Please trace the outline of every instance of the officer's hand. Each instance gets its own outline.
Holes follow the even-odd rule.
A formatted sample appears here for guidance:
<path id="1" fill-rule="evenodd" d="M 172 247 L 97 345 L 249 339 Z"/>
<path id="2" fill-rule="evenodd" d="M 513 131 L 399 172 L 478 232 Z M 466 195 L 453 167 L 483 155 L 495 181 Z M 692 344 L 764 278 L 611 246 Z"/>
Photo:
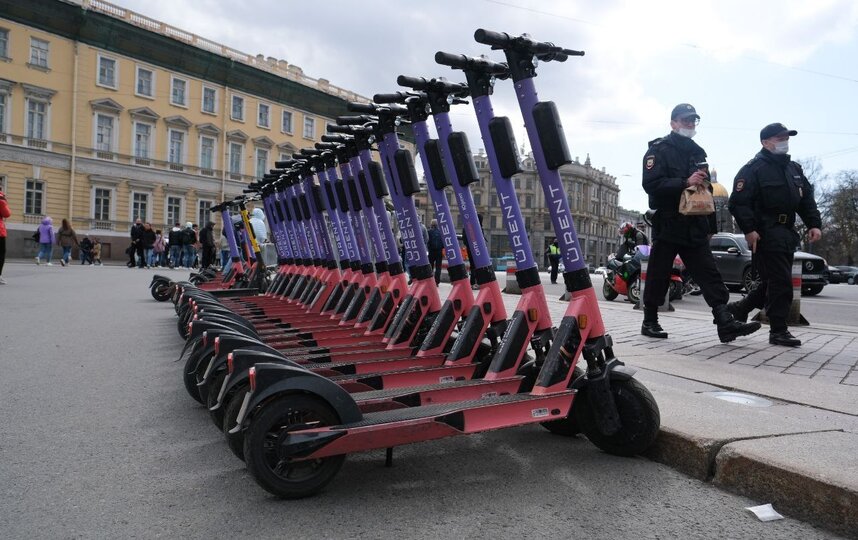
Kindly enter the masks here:
<path id="1" fill-rule="evenodd" d="M 745 234 L 745 238 L 752 252 L 756 253 L 756 248 L 758 240 L 760 239 L 760 235 L 756 231 L 752 231 L 752 232 Z"/>
<path id="2" fill-rule="evenodd" d="M 698 170 L 690 176 L 689 176 L 687 180 L 687 184 L 689 187 L 702 185 L 706 181 L 707 177 L 703 171 Z"/>
<path id="3" fill-rule="evenodd" d="M 818 228 L 813 228 L 808 231 L 808 238 L 811 243 L 818 241 L 821 237 L 821 230 Z"/>

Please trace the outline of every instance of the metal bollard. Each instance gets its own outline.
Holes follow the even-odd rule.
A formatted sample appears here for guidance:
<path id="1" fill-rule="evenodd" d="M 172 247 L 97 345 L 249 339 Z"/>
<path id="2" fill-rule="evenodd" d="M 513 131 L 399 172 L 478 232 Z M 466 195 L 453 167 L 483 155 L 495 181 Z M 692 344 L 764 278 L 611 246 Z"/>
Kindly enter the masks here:
<path id="1" fill-rule="evenodd" d="M 787 324 L 793 326 L 806 326 L 810 324 L 808 320 L 802 315 L 800 309 L 802 281 L 802 272 L 801 261 L 794 261 L 792 267 L 792 275 L 793 297 L 787 317 Z M 751 319 L 763 323 L 770 323 L 764 308 Z"/>
<path id="2" fill-rule="evenodd" d="M 507 261 L 506 272 L 506 281 L 505 286 L 502 292 L 510 294 L 521 294 L 521 290 L 516 279 L 516 275 L 517 268 L 514 261 Z"/>
<path id="3" fill-rule="evenodd" d="M 641 281 L 639 301 L 634 305 L 634 309 L 639 310 L 643 310 L 643 303 L 644 293 L 647 275 L 648 259 L 644 258 L 641 262 L 640 283 Z M 662 312 L 671 312 L 676 311 L 669 298 L 670 293 L 669 283 L 665 294 L 665 298 L 661 305 L 659 305 L 657 311 Z"/>

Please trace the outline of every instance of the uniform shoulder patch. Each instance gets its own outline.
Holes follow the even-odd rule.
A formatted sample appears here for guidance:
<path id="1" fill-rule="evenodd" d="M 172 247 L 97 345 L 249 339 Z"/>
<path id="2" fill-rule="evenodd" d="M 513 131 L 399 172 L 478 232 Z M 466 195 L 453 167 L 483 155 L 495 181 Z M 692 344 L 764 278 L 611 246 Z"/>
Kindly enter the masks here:
<path id="1" fill-rule="evenodd" d="M 745 185 L 745 180 L 743 179 L 738 179 L 735 184 L 735 191 L 740 192 L 742 191 Z"/>
<path id="2" fill-rule="evenodd" d="M 650 155 L 645 157 L 645 166 L 647 170 L 651 170 L 654 166 L 655 162 L 655 157 L 654 155 Z"/>

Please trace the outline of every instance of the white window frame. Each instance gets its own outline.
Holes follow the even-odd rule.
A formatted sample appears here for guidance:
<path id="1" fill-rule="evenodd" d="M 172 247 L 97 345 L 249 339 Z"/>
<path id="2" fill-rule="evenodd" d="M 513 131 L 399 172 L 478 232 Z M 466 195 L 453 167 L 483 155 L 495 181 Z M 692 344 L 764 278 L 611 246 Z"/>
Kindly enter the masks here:
<path id="1" fill-rule="evenodd" d="M 244 122 L 245 120 L 246 101 L 244 97 L 234 94 L 232 94 L 230 98 L 230 119 L 237 121 Z M 240 100 L 241 104 L 241 116 L 234 116 L 234 106 L 235 100 Z"/>
<path id="2" fill-rule="evenodd" d="M 28 65 L 42 69 L 50 69 L 50 42 L 44 39 L 31 36 L 30 39 L 30 52 Z M 44 53 L 44 64 L 33 62 L 34 58 L 34 48 L 35 42 L 40 42 L 46 44 L 47 46 Z"/>
<path id="3" fill-rule="evenodd" d="M 107 88 L 115 90 L 118 89 L 119 81 L 119 59 L 99 53 L 97 54 L 96 77 L 96 86 Z M 103 60 L 111 61 L 114 63 L 113 70 L 113 85 L 107 84 L 101 81 L 101 64 Z"/>
<path id="4" fill-rule="evenodd" d="M 244 169 L 244 155 L 243 155 L 245 146 L 243 143 L 234 141 L 229 141 L 228 145 L 227 164 L 227 172 L 231 175 L 243 175 Z M 239 147 L 239 158 L 238 163 L 239 167 L 239 171 L 234 171 L 232 167 L 232 153 L 234 145 Z"/>
<path id="5" fill-rule="evenodd" d="M 132 137 L 132 153 L 135 159 L 136 164 L 141 165 L 142 163 L 137 160 L 145 160 L 151 162 L 154 153 L 153 150 L 155 147 L 155 127 L 152 123 L 136 120 L 133 122 Z M 138 155 L 137 130 L 137 125 L 144 125 L 149 127 L 149 138 L 145 157 Z"/>
<path id="6" fill-rule="evenodd" d="M 199 137 L 199 147 L 198 151 L 199 159 L 199 166 L 200 170 L 213 171 L 217 169 L 216 165 L 217 153 L 217 139 L 214 135 L 201 134 Z M 203 139 L 208 139 L 213 140 L 211 160 L 210 166 L 206 167 L 203 163 Z"/>
<path id="7" fill-rule="evenodd" d="M 183 108 L 188 108 L 188 98 L 190 86 L 189 80 L 184 78 L 171 75 L 170 89 L 170 93 L 169 100 L 170 104 L 176 106 Z M 178 102 L 174 101 L 174 84 L 177 82 L 183 82 L 185 86 L 184 87 L 184 102 Z"/>
<path id="8" fill-rule="evenodd" d="M 93 143 L 92 148 L 96 151 L 96 156 L 105 159 L 115 159 L 118 149 L 119 119 L 118 115 L 108 113 L 101 111 L 95 111 L 93 114 Z M 108 149 L 101 149 L 98 145 L 98 122 L 99 116 L 112 119 L 113 123 L 111 130 L 112 130 Z M 113 154 L 110 157 L 97 155 L 100 153 Z"/>
<path id="9" fill-rule="evenodd" d="M 33 178 L 24 178 L 24 206 L 23 210 L 24 215 L 42 216 L 45 215 L 46 197 L 46 183 L 43 179 Z M 27 212 L 27 198 L 28 192 L 27 183 L 29 182 L 38 182 L 40 185 L 41 199 L 41 207 L 39 213 Z"/>
<path id="10" fill-rule="evenodd" d="M 264 148 L 256 147 L 254 152 L 255 176 L 257 180 L 261 180 L 263 175 L 267 173 L 268 169 L 268 164 L 270 161 L 270 149 Z M 265 163 L 261 170 L 259 164 L 259 158 L 260 152 L 265 152 L 266 156 L 265 159 Z"/>
<path id="11" fill-rule="evenodd" d="M 257 108 L 257 127 L 265 129 L 270 129 L 271 119 L 271 105 L 265 103 L 259 102 Z M 266 113 L 264 117 L 265 123 L 260 122 L 263 118 L 262 112 L 264 107 L 266 109 Z"/>
<path id="12" fill-rule="evenodd" d="M 136 65 L 135 73 L 134 94 L 139 97 L 154 100 L 156 92 L 156 71 L 146 66 Z M 142 70 L 151 74 L 150 83 L 150 90 L 151 94 L 144 94 L 139 92 L 140 72 Z"/>
<path id="13" fill-rule="evenodd" d="M 185 197 L 177 194 L 172 194 L 168 193 L 165 197 L 164 202 L 164 218 L 167 228 L 172 228 L 177 221 L 181 226 L 185 216 L 185 203 L 186 205 Z M 179 212 L 177 218 L 172 221 L 170 220 L 169 209 L 169 203 L 171 198 L 179 199 Z"/>
<path id="14" fill-rule="evenodd" d="M 315 139 L 315 117 L 305 114 L 302 129 L 302 135 L 304 139 L 313 140 Z M 311 128 L 311 132 L 310 136 L 307 135 L 308 129 L 308 121 Z"/>
<path id="15" fill-rule="evenodd" d="M 216 115 L 218 114 L 218 89 L 214 87 L 206 85 L 202 85 L 201 96 L 201 112 L 205 114 Z M 210 111 L 205 109 L 206 99 L 205 101 L 206 90 L 210 90 L 214 92 L 214 95 L 212 103 L 213 105 L 213 110 Z"/>
<path id="16" fill-rule="evenodd" d="M 294 129 L 294 115 L 293 111 L 286 110 L 284 109 L 281 114 L 281 133 L 288 134 L 292 134 Z M 285 129 L 285 125 L 284 118 L 287 113 L 289 116 L 289 130 Z"/>
<path id="17" fill-rule="evenodd" d="M 184 166 L 188 152 L 187 137 L 188 133 L 187 130 L 179 129 L 171 127 L 167 129 L 167 138 L 166 155 L 165 155 L 167 163 L 171 165 L 175 165 Z M 172 133 L 174 132 L 183 134 L 180 161 L 171 161 L 171 153 Z"/>
<path id="18" fill-rule="evenodd" d="M 214 201 L 209 199 L 198 199 L 197 208 L 197 222 L 201 229 L 206 225 L 207 221 L 212 221 L 212 215 L 211 207 L 215 205 Z M 208 210 L 209 218 L 208 220 L 203 220 L 201 215 L 202 211 L 202 205 L 206 202 L 209 206 Z"/>
<path id="19" fill-rule="evenodd" d="M 29 140 L 50 141 L 50 134 L 51 122 L 50 124 L 51 101 L 30 96 L 25 98 L 24 119 L 25 139 Z M 29 110 L 31 101 L 44 104 L 45 108 L 44 137 L 40 138 L 30 138 Z M 51 145 L 49 141 L 47 144 L 48 149 Z"/>
<path id="20" fill-rule="evenodd" d="M 12 108 L 11 105 L 12 101 L 11 97 L 11 93 L 0 92 L 0 97 L 3 101 L 3 113 L 0 117 L 0 134 L 8 133 L 8 126 Z M 5 135 L 0 136 L 0 142 L 5 142 Z"/>
<path id="21" fill-rule="evenodd" d="M 146 195 L 146 203 L 145 216 L 139 218 L 144 222 L 142 223 L 151 222 L 152 208 L 152 193 L 144 190 L 136 190 L 132 189 L 129 195 L 129 220 L 133 223 L 136 219 L 134 215 L 134 199 L 136 195 Z"/>
<path id="22" fill-rule="evenodd" d="M 4 27 L 0 27 L 0 34 L 5 34 L 5 39 L 3 40 L 5 43 L 5 51 L 0 51 L 0 59 L 7 60 L 11 58 L 10 53 L 10 39 L 9 41 L 10 30 Z"/>
<path id="23" fill-rule="evenodd" d="M 115 205 L 116 197 L 116 191 L 113 186 L 109 186 L 97 184 L 91 185 L 90 200 L 90 214 L 93 221 L 103 222 L 106 221 L 114 221 L 115 219 L 116 203 Z M 100 189 L 108 191 L 110 195 L 109 202 L 108 215 L 107 219 L 99 219 L 96 215 L 96 191 Z"/>

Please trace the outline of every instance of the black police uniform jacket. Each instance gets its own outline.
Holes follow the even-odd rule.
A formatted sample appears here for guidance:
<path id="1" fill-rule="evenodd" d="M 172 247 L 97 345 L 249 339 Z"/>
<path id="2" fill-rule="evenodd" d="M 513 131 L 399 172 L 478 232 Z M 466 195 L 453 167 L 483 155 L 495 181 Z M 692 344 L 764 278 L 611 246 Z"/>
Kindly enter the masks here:
<path id="1" fill-rule="evenodd" d="M 755 231 L 760 235 L 761 240 L 758 248 L 767 251 L 792 253 L 799 244 L 799 236 L 794 229 L 796 212 L 808 228 L 821 228 L 821 220 L 811 186 L 799 164 L 792 162 L 788 154 L 777 155 L 763 149 L 740 170 L 734 180 L 733 191 L 729 200 L 729 209 L 741 230 L 746 234 Z"/>
<path id="2" fill-rule="evenodd" d="M 657 211 L 653 217 L 653 240 L 668 242 L 683 246 L 693 247 L 707 244 L 709 235 L 718 232 L 714 214 L 707 216 L 685 216 L 678 212 L 680 197 L 687 184 L 688 177 L 698 170 L 698 164 L 706 160 L 706 152 L 691 139 L 672 132 L 667 136 L 650 141 L 648 150 L 643 159 L 643 177 L 642 186 L 649 196 L 649 207 Z"/>

